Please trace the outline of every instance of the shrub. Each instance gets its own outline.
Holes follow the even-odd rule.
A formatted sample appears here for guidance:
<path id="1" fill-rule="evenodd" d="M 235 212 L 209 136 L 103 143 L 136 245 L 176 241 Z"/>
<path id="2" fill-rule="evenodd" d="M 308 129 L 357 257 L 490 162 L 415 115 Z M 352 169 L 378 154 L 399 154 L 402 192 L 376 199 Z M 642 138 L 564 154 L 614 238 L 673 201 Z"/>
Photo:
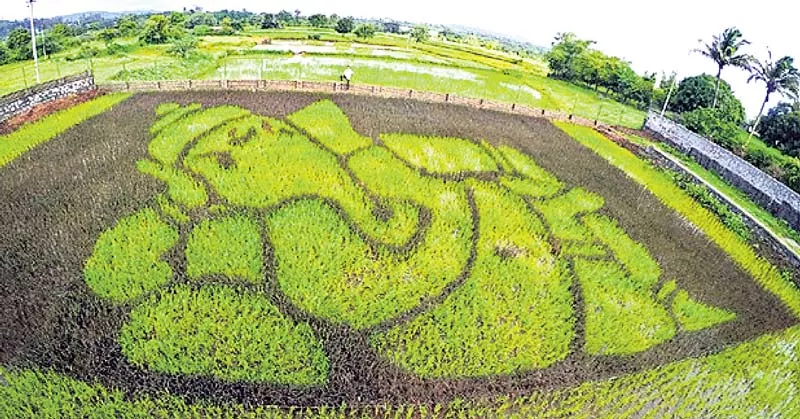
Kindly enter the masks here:
<path id="1" fill-rule="evenodd" d="M 689 129 L 703 136 L 707 137 L 728 148 L 732 148 L 737 142 L 737 136 L 740 130 L 735 124 L 725 119 L 724 115 L 724 111 L 705 108 L 701 108 L 693 111 L 682 114 L 681 117 L 685 126 Z"/>

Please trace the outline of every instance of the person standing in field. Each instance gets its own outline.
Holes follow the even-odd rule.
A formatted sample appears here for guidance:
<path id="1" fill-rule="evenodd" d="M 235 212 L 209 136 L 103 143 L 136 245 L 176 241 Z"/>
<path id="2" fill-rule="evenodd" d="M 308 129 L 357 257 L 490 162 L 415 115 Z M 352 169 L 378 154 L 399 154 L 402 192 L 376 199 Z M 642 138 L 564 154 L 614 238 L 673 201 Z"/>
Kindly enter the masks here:
<path id="1" fill-rule="evenodd" d="M 344 71 L 340 77 L 340 81 L 342 81 L 346 82 L 346 89 L 349 90 L 350 84 L 350 82 L 354 73 L 350 66 L 347 66 L 347 67 Z"/>

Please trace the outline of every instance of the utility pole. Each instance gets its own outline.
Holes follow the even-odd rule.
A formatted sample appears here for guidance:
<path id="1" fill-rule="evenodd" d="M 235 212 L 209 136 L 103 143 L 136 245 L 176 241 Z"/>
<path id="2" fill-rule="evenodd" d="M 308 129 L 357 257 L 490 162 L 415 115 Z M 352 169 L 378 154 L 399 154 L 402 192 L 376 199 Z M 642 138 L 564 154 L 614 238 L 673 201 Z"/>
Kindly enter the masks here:
<path id="1" fill-rule="evenodd" d="M 677 80 L 677 73 L 674 73 L 673 78 L 673 79 L 670 84 L 670 88 L 667 95 L 660 114 L 663 117 L 666 111 L 673 91 Z"/>
<path id="2" fill-rule="evenodd" d="M 38 56 L 37 52 L 35 32 L 34 23 L 34 19 L 33 4 L 36 0 L 26 0 L 29 6 L 31 12 L 30 19 L 30 28 L 32 40 L 32 45 L 37 84 L 41 83 L 38 62 Z"/>

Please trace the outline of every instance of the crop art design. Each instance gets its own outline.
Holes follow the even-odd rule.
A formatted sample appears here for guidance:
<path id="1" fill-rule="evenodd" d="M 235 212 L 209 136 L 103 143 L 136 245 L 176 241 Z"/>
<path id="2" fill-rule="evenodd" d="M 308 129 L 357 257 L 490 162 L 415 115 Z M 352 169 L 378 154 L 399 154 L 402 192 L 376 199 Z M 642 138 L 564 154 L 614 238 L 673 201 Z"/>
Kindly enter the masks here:
<path id="1" fill-rule="evenodd" d="M 420 379 L 469 378 L 500 376 L 549 369 L 576 351 L 594 357 L 619 357 L 641 353 L 683 334 L 699 333 L 736 319 L 735 311 L 710 305 L 681 287 L 681 278 L 666 278 L 650 253 L 603 211 L 604 198 L 583 188 L 569 188 L 518 149 L 472 140 L 386 133 L 372 139 L 358 134 L 335 103 L 323 99 L 278 121 L 234 106 L 160 105 L 148 149 L 149 158 L 138 162 L 138 169 L 167 185 L 151 206 L 122 218 L 99 236 L 84 269 L 84 280 L 96 295 L 130 309 L 129 318 L 117 336 L 124 355 L 132 364 L 158 373 L 212 377 L 223 381 L 265 383 L 299 387 L 324 386 L 332 370 L 322 327 L 346 328 L 367 337 L 368 347 L 381 359 Z"/>

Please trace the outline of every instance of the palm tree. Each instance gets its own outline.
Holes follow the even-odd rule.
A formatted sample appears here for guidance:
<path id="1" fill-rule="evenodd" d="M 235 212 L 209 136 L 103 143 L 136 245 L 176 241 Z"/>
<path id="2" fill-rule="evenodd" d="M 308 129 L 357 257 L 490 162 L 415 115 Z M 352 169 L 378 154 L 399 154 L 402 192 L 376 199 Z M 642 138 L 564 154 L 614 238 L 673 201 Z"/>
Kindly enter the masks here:
<path id="1" fill-rule="evenodd" d="M 746 69 L 751 58 L 748 54 L 737 54 L 738 50 L 742 47 L 751 43 L 743 38 L 742 34 L 737 28 L 733 27 L 724 30 L 721 35 L 715 35 L 712 42 L 701 49 L 693 50 L 711 59 L 717 64 L 718 68 L 716 79 L 715 91 L 712 108 L 716 108 L 721 79 L 721 73 L 724 67 L 731 66 Z"/>
<path id="2" fill-rule="evenodd" d="M 766 94 L 755 122 L 751 128 L 748 142 L 755 131 L 763 114 L 764 109 L 769 100 L 772 93 L 779 93 L 796 101 L 800 95 L 800 73 L 793 65 L 793 58 L 788 56 L 784 57 L 773 63 L 771 51 L 768 51 L 768 58 L 764 62 L 754 59 L 749 66 L 750 75 L 747 82 L 758 81 L 766 83 Z"/>

